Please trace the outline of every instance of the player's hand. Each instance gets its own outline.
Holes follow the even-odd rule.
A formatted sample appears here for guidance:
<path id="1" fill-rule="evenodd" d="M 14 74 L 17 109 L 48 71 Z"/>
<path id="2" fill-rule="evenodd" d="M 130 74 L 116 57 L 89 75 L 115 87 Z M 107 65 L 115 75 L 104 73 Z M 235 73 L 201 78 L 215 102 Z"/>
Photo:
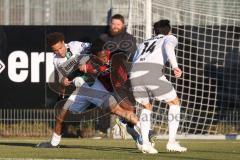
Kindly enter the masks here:
<path id="1" fill-rule="evenodd" d="M 84 64 L 79 66 L 79 70 L 84 73 L 93 73 L 93 74 L 97 73 L 97 70 L 93 68 L 94 67 L 90 64 Z"/>
<path id="2" fill-rule="evenodd" d="M 65 86 L 69 86 L 70 85 L 72 81 L 69 81 L 69 79 L 65 77 L 64 77 L 62 81 L 62 85 Z"/>
<path id="3" fill-rule="evenodd" d="M 86 64 L 81 65 L 79 66 L 79 70 L 82 72 L 87 73 L 87 68 Z"/>
<path id="4" fill-rule="evenodd" d="M 177 78 L 181 77 L 182 73 L 182 70 L 179 68 L 177 67 L 173 69 L 174 74 L 176 78 Z"/>

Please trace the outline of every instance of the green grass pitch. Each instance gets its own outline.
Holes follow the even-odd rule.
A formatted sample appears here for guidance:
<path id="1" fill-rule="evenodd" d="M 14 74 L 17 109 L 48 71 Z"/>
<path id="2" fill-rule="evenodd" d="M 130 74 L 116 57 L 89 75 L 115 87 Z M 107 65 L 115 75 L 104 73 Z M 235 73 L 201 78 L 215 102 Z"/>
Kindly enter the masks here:
<path id="1" fill-rule="evenodd" d="M 181 140 L 181 144 L 187 147 L 188 151 L 185 153 L 177 153 L 167 152 L 165 148 L 166 142 L 165 140 L 158 140 L 156 144 L 156 148 L 160 151 L 157 155 L 144 154 L 137 150 L 133 141 L 131 140 L 121 140 L 103 139 L 99 140 L 89 139 L 72 139 L 64 138 L 61 143 L 62 147 L 60 148 L 49 149 L 43 148 L 34 148 L 35 145 L 40 142 L 46 141 L 46 139 L 40 138 L 0 138 L 0 159 L 4 159 L 8 158 L 13 159 L 17 158 L 20 159 L 26 158 L 35 159 L 108 159 L 137 160 L 142 159 L 155 160 L 153 159 L 160 160 L 240 160 L 240 141 L 235 140 L 231 141 L 227 140 Z"/>

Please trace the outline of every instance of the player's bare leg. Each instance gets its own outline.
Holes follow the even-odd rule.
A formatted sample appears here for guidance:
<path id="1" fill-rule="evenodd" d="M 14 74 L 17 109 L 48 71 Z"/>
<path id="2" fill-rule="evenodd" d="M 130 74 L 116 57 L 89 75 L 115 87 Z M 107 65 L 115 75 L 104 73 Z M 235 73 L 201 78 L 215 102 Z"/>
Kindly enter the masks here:
<path id="1" fill-rule="evenodd" d="M 134 112 L 124 109 L 118 104 L 116 104 L 111 106 L 110 105 L 110 109 L 111 113 L 113 113 L 121 117 L 126 119 L 128 121 L 134 124 L 135 125 L 139 125 L 139 121 L 137 116 L 136 116 Z"/>
<path id="2" fill-rule="evenodd" d="M 131 101 L 126 98 L 124 98 L 119 104 L 123 109 L 133 112 L 135 111 L 135 106 L 134 108 L 133 104 L 130 102 Z"/>
<path id="3" fill-rule="evenodd" d="M 46 142 L 40 143 L 35 147 L 44 148 L 54 148 L 58 147 L 59 144 L 61 140 L 62 126 L 63 123 L 65 118 L 69 113 L 69 111 L 64 109 L 63 108 L 58 116 L 56 116 L 56 119 L 54 131 L 50 142 Z"/>
<path id="4" fill-rule="evenodd" d="M 60 113 L 56 118 L 56 120 L 54 132 L 52 136 L 51 143 L 51 145 L 55 146 L 59 145 L 61 139 L 62 127 L 62 123 L 63 123 L 66 116 L 68 115 L 69 111 L 64 109 L 62 109 Z"/>
<path id="5" fill-rule="evenodd" d="M 166 147 L 168 151 L 182 152 L 186 152 L 187 150 L 187 148 L 180 146 L 181 145 L 177 142 L 176 141 L 176 136 L 179 125 L 180 117 L 180 102 L 178 97 L 176 97 L 176 98 L 166 103 L 170 104 L 169 105 L 168 121 L 169 129 L 169 140 Z"/>

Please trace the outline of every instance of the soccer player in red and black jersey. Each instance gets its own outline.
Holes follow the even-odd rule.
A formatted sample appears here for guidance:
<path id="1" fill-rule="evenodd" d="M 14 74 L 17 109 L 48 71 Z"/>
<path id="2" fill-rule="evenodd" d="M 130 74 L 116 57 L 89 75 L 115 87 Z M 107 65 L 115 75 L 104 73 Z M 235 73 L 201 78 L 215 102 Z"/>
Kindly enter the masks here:
<path id="1" fill-rule="evenodd" d="M 111 110 L 111 112 L 121 116 L 119 117 L 124 117 L 129 124 L 127 125 L 127 132 L 132 136 L 136 143 L 137 147 L 141 150 L 141 137 L 139 133 L 134 129 L 134 125 L 135 125 L 137 129 L 141 126 L 139 126 L 139 121 L 134 121 L 134 124 L 131 118 L 136 118 L 135 115 L 135 110 L 134 103 L 133 103 L 129 100 L 128 96 L 130 93 L 128 89 L 125 85 L 125 84 L 128 79 L 127 73 L 126 69 L 124 65 L 118 65 L 122 63 L 113 63 L 112 54 L 108 48 L 104 48 L 105 43 L 101 39 L 97 39 L 92 43 L 91 52 L 91 53 L 96 56 L 92 56 L 90 60 L 84 65 L 83 64 L 80 68 L 81 71 L 86 73 L 90 73 L 97 77 L 98 79 L 109 92 L 112 92 L 113 95 L 118 102 L 119 106 L 115 112 L 115 110 Z M 119 54 L 117 54 L 117 56 L 122 56 Z M 131 124 L 131 127 L 128 126 Z M 125 114 L 127 113 L 128 115 Z"/>

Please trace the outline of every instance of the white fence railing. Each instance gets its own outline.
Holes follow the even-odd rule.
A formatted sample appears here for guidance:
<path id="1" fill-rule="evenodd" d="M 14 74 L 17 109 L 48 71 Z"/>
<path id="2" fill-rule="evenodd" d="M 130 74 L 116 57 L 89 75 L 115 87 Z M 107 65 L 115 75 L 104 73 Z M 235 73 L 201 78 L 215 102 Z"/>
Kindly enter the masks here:
<path id="1" fill-rule="evenodd" d="M 36 137 L 43 136 L 50 136 L 55 125 L 55 118 L 58 114 L 60 110 L 52 109 L 0 109 L 0 136 L 38 136 Z M 80 130 L 84 127 L 92 127 L 94 131 L 100 129 L 103 130 L 109 128 L 110 123 L 109 120 L 110 120 L 109 113 L 104 110 L 98 109 L 91 109 L 81 114 L 69 114 L 64 121 L 65 125 L 74 128 L 73 130 Z M 66 133 L 66 137 L 69 133 L 70 134 L 66 126 L 65 131 L 63 127 L 63 133 Z M 78 134 L 74 136 L 79 136 Z"/>
<path id="2" fill-rule="evenodd" d="M 0 109 L 0 137 L 3 136 L 50 136 L 52 133 L 52 129 L 55 124 L 55 117 L 58 111 L 51 109 Z M 101 110 L 96 109 L 89 112 L 82 114 L 72 114 L 65 120 L 69 124 L 73 124 L 79 126 L 76 128 L 80 129 L 84 126 L 89 125 L 93 127 L 93 129 L 105 128 L 105 129 L 109 128 L 110 123 L 109 123 L 109 113 Z M 218 122 L 216 130 L 216 134 L 229 134 L 233 133 L 240 134 L 240 110 L 236 110 L 234 111 L 228 111 L 224 116 L 220 117 Z"/>

